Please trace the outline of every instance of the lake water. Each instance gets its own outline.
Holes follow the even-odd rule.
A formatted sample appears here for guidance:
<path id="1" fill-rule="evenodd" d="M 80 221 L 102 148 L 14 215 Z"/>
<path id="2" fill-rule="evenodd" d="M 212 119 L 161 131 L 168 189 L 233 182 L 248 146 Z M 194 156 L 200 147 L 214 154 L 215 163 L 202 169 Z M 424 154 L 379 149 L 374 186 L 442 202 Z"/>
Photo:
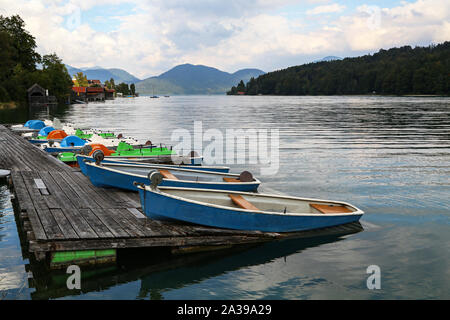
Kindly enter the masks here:
<path id="1" fill-rule="evenodd" d="M 173 256 L 162 250 L 128 251 L 120 254 L 117 266 L 84 271 L 81 292 L 73 292 L 65 289 L 66 274 L 40 271 L 21 248 L 8 188 L 3 180 L 0 185 L 0 299 L 44 299 L 51 298 L 74 299 L 450 299 L 450 98 L 384 97 L 294 97 L 174 96 L 168 98 L 152 99 L 145 97 L 63 107 L 49 112 L 63 121 L 73 122 L 82 126 L 109 130 L 156 143 L 177 144 L 170 139 L 175 129 L 186 129 L 193 133 L 194 121 L 201 121 L 203 130 L 217 129 L 225 135 L 226 129 L 279 129 L 279 171 L 274 175 L 259 176 L 262 165 L 230 165 L 236 173 L 248 168 L 263 181 L 262 190 L 297 196 L 341 200 L 352 203 L 366 212 L 361 221 L 364 231 L 340 236 L 330 235 L 309 239 L 299 239 L 200 254 Z M 0 122 L 25 122 L 29 117 L 46 118 L 46 111 L 30 116 L 24 112 L 0 111 Z M 381 290 L 367 289 L 367 267 L 375 264 L 381 269 Z M 28 283 L 27 272 L 31 268 L 35 276 L 34 283 Z"/>

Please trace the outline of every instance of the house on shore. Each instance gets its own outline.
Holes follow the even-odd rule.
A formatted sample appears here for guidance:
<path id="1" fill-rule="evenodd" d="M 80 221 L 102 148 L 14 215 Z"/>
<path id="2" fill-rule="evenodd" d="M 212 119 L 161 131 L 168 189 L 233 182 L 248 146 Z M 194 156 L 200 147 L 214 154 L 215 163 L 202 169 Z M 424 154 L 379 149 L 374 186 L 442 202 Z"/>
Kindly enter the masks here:
<path id="1" fill-rule="evenodd" d="M 74 78 L 74 85 L 72 88 L 72 93 L 71 100 L 74 101 L 93 102 L 98 101 L 113 100 L 115 95 L 115 89 L 110 89 L 106 87 L 102 84 L 100 80 L 88 80 L 88 87 L 80 86 Z"/>

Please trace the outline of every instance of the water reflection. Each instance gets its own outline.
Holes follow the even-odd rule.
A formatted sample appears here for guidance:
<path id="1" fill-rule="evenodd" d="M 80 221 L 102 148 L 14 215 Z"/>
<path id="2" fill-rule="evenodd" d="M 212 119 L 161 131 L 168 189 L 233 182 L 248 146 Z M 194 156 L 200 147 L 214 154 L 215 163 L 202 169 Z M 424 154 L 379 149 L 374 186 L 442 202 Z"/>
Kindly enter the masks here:
<path id="1" fill-rule="evenodd" d="M 31 265 L 34 277 L 33 282 L 36 291 L 31 294 L 32 299 L 50 299 L 107 290 L 108 288 L 135 281 L 139 282 L 139 290 L 135 293 L 137 299 L 163 299 L 165 292 L 189 286 L 239 269 L 268 263 L 281 258 L 287 263 L 289 256 L 307 249 L 344 240 L 345 235 L 353 234 L 364 230 L 359 222 L 344 227 L 330 228 L 325 231 L 314 231 L 314 236 L 305 234 L 306 238 L 298 239 L 289 239 L 254 245 L 246 245 L 215 251 L 181 255 L 174 255 L 164 249 L 135 250 L 134 249 L 119 251 L 117 265 L 99 268 L 82 269 L 82 289 L 78 293 L 67 289 L 66 282 L 68 275 L 60 271 L 50 272 L 40 264 Z M 133 294 L 128 293 L 128 298 Z"/>
<path id="2" fill-rule="evenodd" d="M 25 299 L 28 297 L 27 282 L 27 276 L 25 269 L 26 258 L 22 254 L 22 249 L 17 230 L 17 226 L 15 222 L 14 211 L 13 206 L 10 199 L 11 195 L 6 183 L 6 179 L 0 177 L 0 300 L 5 299 Z"/>
<path id="3" fill-rule="evenodd" d="M 194 121 L 202 121 L 204 130 L 217 128 L 223 132 L 228 128 L 274 128 L 280 131 L 280 168 L 276 175 L 262 177 L 261 191 L 308 197 L 348 201 L 365 211 L 362 221 L 365 231 L 315 244 L 309 240 L 298 240 L 189 256 L 175 257 L 159 252 L 148 252 L 145 259 L 138 253 L 123 254 L 117 267 L 86 272 L 83 291 L 76 294 L 65 289 L 66 274 L 49 274 L 45 269 L 40 273 L 32 262 L 30 266 L 36 274 L 36 289 L 24 288 L 20 278 L 26 279 L 25 267 L 29 262 L 25 252 L 23 258 L 7 196 L 0 210 L 0 277 L 5 274 L 14 281 L 8 283 L 8 297 L 23 297 L 42 298 L 141 299 L 156 298 L 173 299 L 204 298 L 243 299 L 247 298 L 310 299 L 450 298 L 450 145 L 450 100 L 445 98 L 373 97 L 274 97 L 174 96 L 166 99 L 151 99 L 144 97 L 133 99 L 119 99 L 99 104 L 65 106 L 50 110 L 36 110 L 29 116 L 22 112 L 0 110 L 0 122 L 23 122 L 31 118 L 45 118 L 49 114 L 85 127 L 95 127 L 135 137 L 143 142 L 148 140 L 170 144 L 173 130 L 181 128 L 192 130 Z M 368 291 L 365 285 L 367 265 L 379 264 L 383 277 L 381 291 Z M 231 164 L 233 171 L 251 170 L 256 176 L 261 166 Z M 376 224 L 378 228 L 365 228 L 367 223 Z M 143 264 L 135 263 L 135 255 L 143 260 Z"/>

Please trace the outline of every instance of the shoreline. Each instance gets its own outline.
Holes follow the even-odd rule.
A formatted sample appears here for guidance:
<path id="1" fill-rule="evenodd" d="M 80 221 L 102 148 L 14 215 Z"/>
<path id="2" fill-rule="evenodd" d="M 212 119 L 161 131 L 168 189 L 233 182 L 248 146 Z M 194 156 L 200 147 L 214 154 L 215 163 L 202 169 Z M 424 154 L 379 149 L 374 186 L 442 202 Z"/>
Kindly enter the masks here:
<path id="1" fill-rule="evenodd" d="M 18 104 L 16 102 L 12 101 L 8 102 L 0 102 L 0 110 L 7 109 L 14 109 L 18 107 Z"/>
<path id="2" fill-rule="evenodd" d="M 358 96 L 371 97 L 436 97 L 449 98 L 450 96 L 450 95 L 443 95 L 423 94 L 416 94 L 398 95 L 390 94 L 392 95 L 386 94 L 387 95 L 377 94 L 344 94 L 322 95 L 321 94 L 315 95 L 288 95 L 266 94 L 225 94 L 228 96 L 272 96 L 295 97 L 334 97 L 343 96 L 354 97 Z"/>

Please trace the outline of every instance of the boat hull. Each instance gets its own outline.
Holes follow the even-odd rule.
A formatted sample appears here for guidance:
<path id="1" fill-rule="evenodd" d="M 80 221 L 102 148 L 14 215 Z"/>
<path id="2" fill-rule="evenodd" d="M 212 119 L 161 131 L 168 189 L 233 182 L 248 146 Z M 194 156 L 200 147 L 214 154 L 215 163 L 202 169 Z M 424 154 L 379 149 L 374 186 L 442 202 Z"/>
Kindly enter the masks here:
<path id="1" fill-rule="evenodd" d="M 141 204 L 147 217 L 158 220 L 176 220 L 208 226 L 229 229 L 258 231 L 269 232 L 291 232 L 317 229 L 345 224 L 358 221 L 363 214 L 341 215 L 330 215 L 320 214 L 299 216 L 275 214 L 265 214 L 206 206 L 201 204 L 189 202 L 167 196 L 160 192 L 139 188 Z"/>
<path id="2" fill-rule="evenodd" d="M 134 183 L 149 184 L 149 179 L 145 176 L 134 175 L 114 170 L 109 170 L 105 169 L 100 166 L 88 164 L 86 168 L 87 175 L 93 184 L 98 187 L 114 187 L 134 191 L 138 191 L 138 189 Z M 258 180 L 253 183 L 241 183 L 209 182 L 178 180 L 163 179 L 160 185 L 168 187 L 179 187 L 188 188 L 209 189 L 226 190 L 237 191 L 256 191 L 260 183 Z"/>
<path id="3" fill-rule="evenodd" d="M 41 144 L 49 142 L 47 140 L 37 139 L 30 139 L 27 141 L 33 144 Z"/>
<path id="4" fill-rule="evenodd" d="M 224 173 L 228 173 L 230 168 L 228 167 L 212 167 L 197 165 L 171 165 L 169 164 L 165 165 L 161 164 L 161 166 L 165 166 L 169 168 L 173 167 L 176 168 L 192 169 L 204 171 L 219 172 Z M 77 161 L 81 171 L 86 175 L 87 173 L 85 161 L 90 162 L 96 162 L 92 157 L 88 156 L 81 155 L 77 155 Z M 129 164 L 144 165 L 151 163 L 144 163 L 134 162 L 130 160 L 125 160 L 107 159 L 105 158 L 102 163 L 125 164 Z"/>
<path id="5" fill-rule="evenodd" d="M 65 152 L 80 152 L 80 151 L 82 147 L 78 147 L 76 146 L 74 147 L 44 147 L 46 148 L 42 149 L 48 153 L 55 154 Z"/>
<path id="6" fill-rule="evenodd" d="M 143 157 L 139 159 L 135 157 L 127 157 L 109 156 L 105 156 L 103 161 L 130 161 L 134 162 L 138 164 L 158 164 L 180 165 L 178 164 L 174 164 L 170 156 L 163 156 Z M 186 160 L 191 163 L 185 163 L 186 165 L 201 166 L 202 160 L 199 156 L 194 158 L 190 158 Z M 86 171 L 85 164 L 80 161 L 78 161 L 81 171 L 86 175 Z M 91 159 L 93 157 L 88 157 Z M 113 162 L 116 163 L 118 162 Z"/>
<path id="7" fill-rule="evenodd" d="M 137 162 L 142 163 L 154 163 L 175 164 L 174 160 L 185 164 L 196 165 L 202 165 L 203 157 L 188 157 L 188 158 L 180 156 L 168 155 L 144 156 L 135 156 L 129 155 L 131 156 L 105 156 L 105 159 L 108 159 L 115 160 L 113 159 Z"/>

